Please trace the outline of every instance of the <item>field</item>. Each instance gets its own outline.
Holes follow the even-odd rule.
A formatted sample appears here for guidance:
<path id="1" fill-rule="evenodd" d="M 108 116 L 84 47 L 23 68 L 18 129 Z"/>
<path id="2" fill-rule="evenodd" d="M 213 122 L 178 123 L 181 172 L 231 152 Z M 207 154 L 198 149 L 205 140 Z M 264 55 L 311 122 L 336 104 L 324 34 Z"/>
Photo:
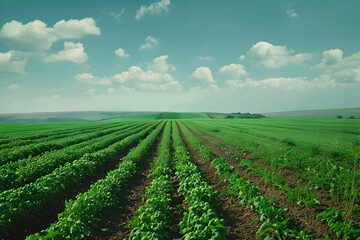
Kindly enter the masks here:
<path id="1" fill-rule="evenodd" d="M 205 113 L 180 113 L 164 112 L 129 116 L 100 121 L 76 123 L 0 123 L 0 239 L 209 239 L 360 239 L 360 119 L 223 119 L 211 118 Z"/>

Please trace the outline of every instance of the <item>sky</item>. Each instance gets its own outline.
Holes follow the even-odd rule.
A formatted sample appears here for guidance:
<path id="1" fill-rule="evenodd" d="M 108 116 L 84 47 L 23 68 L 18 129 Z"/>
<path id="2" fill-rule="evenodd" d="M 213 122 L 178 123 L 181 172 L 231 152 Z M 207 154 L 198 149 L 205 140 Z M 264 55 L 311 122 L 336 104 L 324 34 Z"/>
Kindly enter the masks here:
<path id="1" fill-rule="evenodd" d="M 294 110 L 360 107 L 360 0 L 299 0 L 295 1 L 241 0 L 216 1 L 208 0 L 107 0 L 68 0 L 38 1 L 2 0 L 0 4 L 0 113 L 71 111 L 194 111 L 217 112 L 246 112 L 259 113 Z"/>

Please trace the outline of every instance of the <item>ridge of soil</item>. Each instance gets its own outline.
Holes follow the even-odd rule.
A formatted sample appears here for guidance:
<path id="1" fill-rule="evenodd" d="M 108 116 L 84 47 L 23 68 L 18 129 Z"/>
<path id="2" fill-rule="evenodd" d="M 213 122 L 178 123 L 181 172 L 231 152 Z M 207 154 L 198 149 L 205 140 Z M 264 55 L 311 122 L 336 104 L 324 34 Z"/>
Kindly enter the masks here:
<path id="1" fill-rule="evenodd" d="M 145 193 L 145 189 L 153 179 L 148 178 L 154 158 L 158 157 L 158 151 L 163 134 L 163 129 L 158 138 L 152 146 L 147 154 L 137 165 L 137 172 L 132 178 L 124 187 L 118 197 L 118 201 L 116 205 L 104 208 L 97 216 L 98 220 L 88 225 L 91 229 L 89 235 L 83 239 L 88 240 L 109 240 L 122 239 L 127 237 L 130 235 L 132 228 L 127 228 L 126 226 L 129 222 L 129 220 L 134 220 L 137 212 L 143 201 L 143 196 Z M 163 128 L 164 130 L 165 124 Z"/>
<path id="2" fill-rule="evenodd" d="M 211 167 L 211 163 L 209 162 L 204 163 L 200 155 L 199 151 L 193 149 L 188 142 L 184 133 L 178 123 L 177 124 L 181 136 L 186 146 L 190 153 L 190 156 L 192 160 L 198 167 L 202 175 L 209 183 L 214 189 L 218 191 L 218 195 L 219 199 L 216 210 L 216 211 L 221 219 L 222 217 L 225 221 L 225 226 L 227 237 L 227 239 L 256 239 L 256 233 L 260 226 L 260 222 L 255 220 L 259 218 L 259 214 L 249 209 L 244 205 L 239 205 L 239 200 L 234 198 L 230 204 L 229 199 L 224 190 L 224 189 L 228 184 L 222 181 L 216 174 L 216 170 Z"/>
<path id="3" fill-rule="evenodd" d="M 308 207 L 303 203 L 299 205 L 294 201 L 288 201 L 284 192 L 271 185 L 266 185 L 261 179 L 261 177 L 249 174 L 243 170 L 246 170 L 238 166 L 239 160 L 223 151 L 221 148 L 212 143 L 207 139 L 203 136 L 195 132 L 187 126 L 186 126 L 192 134 L 198 138 L 216 154 L 222 158 L 226 159 L 227 163 L 234 167 L 234 170 L 238 172 L 240 176 L 251 181 L 255 185 L 259 186 L 259 190 L 262 195 L 271 197 L 275 197 L 277 204 L 282 208 L 288 209 L 284 216 L 289 218 L 291 223 L 296 226 L 297 230 L 304 230 L 312 234 L 316 238 L 329 236 L 336 240 L 336 235 L 327 228 L 329 228 L 327 224 L 316 218 L 318 214 L 327 208 L 322 209 L 318 208 L 317 209 Z"/>

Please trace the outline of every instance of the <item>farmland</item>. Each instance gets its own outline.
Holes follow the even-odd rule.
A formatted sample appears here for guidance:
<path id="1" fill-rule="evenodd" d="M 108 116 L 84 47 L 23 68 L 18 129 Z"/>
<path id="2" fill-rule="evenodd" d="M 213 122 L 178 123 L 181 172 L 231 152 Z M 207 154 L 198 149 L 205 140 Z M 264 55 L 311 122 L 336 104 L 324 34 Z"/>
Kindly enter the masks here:
<path id="1" fill-rule="evenodd" d="M 0 123 L 0 239 L 209 239 L 360 239 L 360 119 L 211 119 L 207 113 L 183 113 L 164 112 L 100 121 L 76 123 Z"/>

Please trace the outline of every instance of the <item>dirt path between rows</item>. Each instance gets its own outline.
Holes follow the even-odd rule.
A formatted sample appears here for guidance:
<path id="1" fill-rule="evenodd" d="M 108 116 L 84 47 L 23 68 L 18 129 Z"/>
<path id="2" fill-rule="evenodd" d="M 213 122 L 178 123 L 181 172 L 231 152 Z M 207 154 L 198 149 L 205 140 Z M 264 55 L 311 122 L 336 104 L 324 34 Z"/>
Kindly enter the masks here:
<path id="1" fill-rule="evenodd" d="M 261 224 L 258 220 L 254 223 L 251 223 L 260 216 L 259 214 L 248 209 L 245 205 L 239 206 L 239 201 L 234 198 L 230 204 L 228 196 L 226 196 L 224 188 L 228 185 L 223 182 L 220 183 L 220 178 L 215 174 L 216 170 L 212 168 L 210 162 L 203 162 L 199 152 L 190 147 L 189 143 L 186 138 L 186 137 L 178 123 L 177 123 L 181 136 L 190 153 L 191 160 L 197 165 L 203 177 L 208 180 L 210 184 L 214 189 L 218 191 L 219 199 L 218 205 L 216 211 L 218 213 L 219 217 L 225 219 L 225 224 L 227 239 L 256 239 L 256 232 L 259 228 Z"/>
<path id="2" fill-rule="evenodd" d="M 262 195 L 271 197 L 275 197 L 276 201 L 281 208 L 285 208 L 289 210 L 285 214 L 286 217 L 290 218 L 291 223 L 295 225 L 298 230 L 304 230 L 312 234 L 316 238 L 329 236 L 336 240 L 336 237 L 333 232 L 329 231 L 327 224 L 315 218 L 322 210 L 311 208 L 309 208 L 303 203 L 299 205 L 294 201 L 288 201 L 285 193 L 273 186 L 269 185 L 265 185 L 263 181 L 261 181 L 261 177 L 257 176 L 251 175 L 245 172 L 243 168 L 238 168 L 239 160 L 228 154 L 219 147 L 212 143 L 207 139 L 203 136 L 195 132 L 190 128 L 186 126 L 189 130 L 191 132 L 213 151 L 214 153 L 223 158 L 226 159 L 227 163 L 234 167 L 234 170 L 238 172 L 240 176 L 251 181 L 255 185 L 259 186 L 259 190 Z"/>
<path id="3" fill-rule="evenodd" d="M 153 145 L 146 156 L 138 163 L 136 173 L 126 186 L 125 185 L 118 197 L 119 199 L 118 203 L 114 206 L 110 206 L 104 209 L 97 217 L 99 220 L 89 224 L 91 231 L 89 236 L 85 237 L 86 240 L 109 240 L 122 239 L 128 237 L 131 232 L 131 228 L 126 228 L 126 226 L 129 222 L 129 220 L 134 220 L 135 215 L 144 199 L 142 197 L 145 193 L 145 189 L 153 179 L 149 178 L 148 177 L 154 158 L 158 156 L 158 151 L 163 135 L 164 125 L 163 129 L 158 138 Z"/>

